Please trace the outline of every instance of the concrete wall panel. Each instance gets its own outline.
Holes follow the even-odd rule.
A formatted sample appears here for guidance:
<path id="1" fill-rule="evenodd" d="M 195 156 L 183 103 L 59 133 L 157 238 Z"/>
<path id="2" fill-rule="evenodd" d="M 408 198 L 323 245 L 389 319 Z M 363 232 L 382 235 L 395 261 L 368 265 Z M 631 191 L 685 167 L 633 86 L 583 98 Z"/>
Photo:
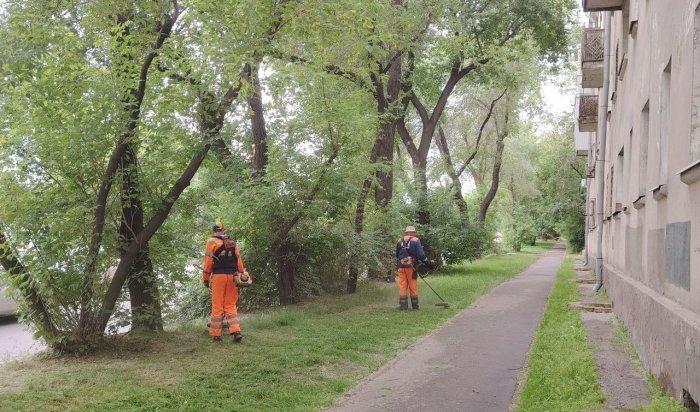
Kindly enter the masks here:
<path id="1" fill-rule="evenodd" d="M 661 385 L 675 397 L 680 398 L 684 389 L 695 399 L 700 399 L 700 315 L 665 297 L 638 281 L 614 270 L 609 266 L 605 267 L 605 282 L 606 290 L 613 303 L 615 313 L 623 322 L 630 333 L 633 342 L 643 364 L 657 376 Z"/>
<path id="2" fill-rule="evenodd" d="M 637 280 L 644 282 L 643 259 L 641 258 L 645 255 L 643 248 L 643 228 L 628 227 L 627 226 L 626 230 L 625 268 L 627 268 L 627 273 Z"/>
<path id="3" fill-rule="evenodd" d="M 665 275 L 664 277 L 666 263 L 665 254 L 665 229 L 654 229 L 648 231 L 647 240 L 647 244 L 648 246 L 646 255 L 647 259 L 647 279 L 645 283 L 650 287 L 658 291 L 663 291 L 664 289 Z"/>

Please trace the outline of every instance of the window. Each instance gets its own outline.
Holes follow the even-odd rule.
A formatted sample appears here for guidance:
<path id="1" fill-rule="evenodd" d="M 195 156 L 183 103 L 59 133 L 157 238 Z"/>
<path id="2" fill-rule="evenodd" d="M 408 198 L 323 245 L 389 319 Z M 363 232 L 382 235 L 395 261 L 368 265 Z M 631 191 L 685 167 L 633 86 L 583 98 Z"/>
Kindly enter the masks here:
<path id="1" fill-rule="evenodd" d="M 606 194 L 607 198 L 603 200 L 607 200 L 606 209 L 605 215 L 609 217 L 614 212 L 613 207 L 613 195 L 616 194 L 615 185 L 615 175 L 616 165 L 611 167 L 611 168 L 609 173 L 607 177 L 608 182 Z"/>
<path id="2" fill-rule="evenodd" d="M 668 144 L 670 132 L 670 109 L 671 101 L 670 97 L 671 85 L 672 63 L 670 59 L 669 62 L 663 72 L 661 85 L 660 108 L 660 132 L 658 144 L 658 168 L 659 184 L 666 184 L 668 172 Z"/>
<path id="3" fill-rule="evenodd" d="M 613 202 L 615 206 L 613 212 L 614 213 L 620 211 L 622 202 L 623 203 L 625 187 L 624 175 L 625 171 L 624 156 L 624 145 L 618 154 L 616 161 L 615 170 L 617 173 L 614 178 L 615 186 L 613 189 L 615 192 L 615 197 Z"/>
<path id="4" fill-rule="evenodd" d="M 700 6 L 695 10 L 693 47 L 694 51 L 693 58 L 692 91 L 691 121 L 690 150 L 692 162 L 700 159 Z"/>
<path id="5" fill-rule="evenodd" d="M 642 110 L 641 115 L 639 133 L 639 191 L 638 195 L 642 196 L 646 194 L 647 186 L 647 178 L 648 145 L 649 137 L 649 102 L 648 99 Z"/>

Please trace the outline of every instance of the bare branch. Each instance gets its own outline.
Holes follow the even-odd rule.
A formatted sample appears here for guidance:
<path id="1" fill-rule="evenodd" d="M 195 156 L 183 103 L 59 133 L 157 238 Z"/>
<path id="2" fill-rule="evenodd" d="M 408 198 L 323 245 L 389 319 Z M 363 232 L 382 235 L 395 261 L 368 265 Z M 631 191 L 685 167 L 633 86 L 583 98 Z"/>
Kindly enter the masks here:
<path id="1" fill-rule="evenodd" d="M 496 99 L 492 100 L 489 106 L 487 114 L 482 123 L 479 130 L 475 144 L 475 147 L 473 151 L 462 166 L 458 169 L 457 174 L 459 177 L 463 173 L 467 166 L 472 162 L 476 155 L 479 147 L 480 142 L 482 139 L 485 128 L 488 122 L 491 118 L 493 114 L 496 103 L 506 94 L 507 87 Z"/>

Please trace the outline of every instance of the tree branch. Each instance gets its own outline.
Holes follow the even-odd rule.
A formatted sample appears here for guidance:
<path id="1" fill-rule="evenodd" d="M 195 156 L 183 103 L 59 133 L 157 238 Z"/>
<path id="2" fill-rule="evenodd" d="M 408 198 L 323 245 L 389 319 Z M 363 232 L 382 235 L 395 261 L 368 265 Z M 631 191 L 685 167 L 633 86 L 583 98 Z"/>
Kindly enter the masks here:
<path id="1" fill-rule="evenodd" d="M 340 145 L 333 145 L 333 149 L 329 158 L 324 161 L 321 173 L 314 185 L 304 198 L 301 200 L 301 204 L 294 216 L 283 224 L 281 229 L 276 238 L 275 244 L 280 244 L 298 222 L 306 211 L 307 208 L 313 201 L 322 187 L 325 176 L 336 159 L 339 153 Z"/>
<path id="2" fill-rule="evenodd" d="M 505 123 L 503 132 L 498 135 L 496 150 L 496 155 L 493 168 L 491 186 L 480 206 L 479 215 L 479 222 L 485 222 L 487 211 L 496 195 L 500 180 L 500 171 L 502 164 L 503 151 L 505 146 L 504 141 L 508 134 L 508 129 L 509 113 L 507 110 L 504 121 Z"/>
<path id="3" fill-rule="evenodd" d="M 30 309 L 33 315 L 32 320 L 38 320 L 38 323 L 42 330 L 49 338 L 56 337 L 58 332 L 51 319 L 51 317 L 43 300 L 36 289 L 31 277 L 25 266 L 17 258 L 7 242 L 4 232 L 0 231 L 0 264 L 7 273 L 9 274 L 13 284 L 19 289 L 23 299 L 27 302 Z"/>
<path id="4" fill-rule="evenodd" d="M 322 67 L 325 72 L 342 77 L 373 93 L 374 95 L 374 88 L 358 75 L 356 73 L 332 64 L 329 64 Z M 302 57 L 294 55 L 287 55 L 277 50 L 270 50 L 268 55 L 275 58 L 292 63 L 305 64 L 313 67 L 313 63 Z"/>
<path id="5" fill-rule="evenodd" d="M 415 145 L 409 131 L 408 130 L 405 123 L 405 119 L 403 117 L 397 120 L 397 129 L 402 140 L 408 152 L 412 159 L 416 159 L 418 156 L 418 149 Z"/>
<path id="6" fill-rule="evenodd" d="M 438 137 L 436 144 L 442 156 L 447 169 L 447 172 L 451 179 L 453 184 L 453 198 L 465 221 L 467 224 L 469 222 L 468 213 L 468 207 L 462 195 L 462 187 L 461 182 L 452 162 L 448 144 L 442 125 L 438 125 Z"/>
<path id="7" fill-rule="evenodd" d="M 480 142 L 482 139 L 483 135 L 486 125 L 491 118 L 493 114 L 496 103 L 505 95 L 508 89 L 506 88 L 496 99 L 492 100 L 488 108 L 488 111 L 486 116 L 482 122 L 477 137 L 474 150 L 459 169 L 456 174 L 460 177 L 468 165 L 472 162 L 476 155 L 479 147 Z"/>
<path id="8" fill-rule="evenodd" d="M 428 124 L 431 120 L 425 107 L 420 100 L 412 89 L 409 95 L 410 100 L 420 117 L 423 124 Z"/>

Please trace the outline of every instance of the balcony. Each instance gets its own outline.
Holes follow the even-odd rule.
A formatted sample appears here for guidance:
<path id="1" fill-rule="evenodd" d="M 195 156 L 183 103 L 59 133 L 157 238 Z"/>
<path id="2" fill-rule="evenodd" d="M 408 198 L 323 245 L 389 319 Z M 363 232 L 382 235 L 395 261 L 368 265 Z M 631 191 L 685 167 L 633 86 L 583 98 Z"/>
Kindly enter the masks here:
<path id="1" fill-rule="evenodd" d="M 576 154 L 576 156 L 588 156 L 588 150 L 589 150 L 591 134 L 589 133 L 580 132 L 576 126 L 575 128 L 574 135 Z"/>
<path id="2" fill-rule="evenodd" d="M 603 84 L 604 73 L 603 66 L 604 47 L 603 40 L 603 29 L 585 29 L 583 33 L 581 52 L 582 88 L 601 88 Z"/>
<path id="3" fill-rule="evenodd" d="M 578 103 L 578 126 L 580 132 L 597 132 L 598 114 L 598 95 L 580 95 Z"/>
<path id="4" fill-rule="evenodd" d="M 588 157 L 588 145 L 589 137 L 587 133 L 578 133 L 575 137 L 576 156 Z"/>
<path id="5" fill-rule="evenodd" d="M 623 6 L 624 0 L 583 0 L 583 8 L 584 12 L 607 11 L 622 10 Z"/>

